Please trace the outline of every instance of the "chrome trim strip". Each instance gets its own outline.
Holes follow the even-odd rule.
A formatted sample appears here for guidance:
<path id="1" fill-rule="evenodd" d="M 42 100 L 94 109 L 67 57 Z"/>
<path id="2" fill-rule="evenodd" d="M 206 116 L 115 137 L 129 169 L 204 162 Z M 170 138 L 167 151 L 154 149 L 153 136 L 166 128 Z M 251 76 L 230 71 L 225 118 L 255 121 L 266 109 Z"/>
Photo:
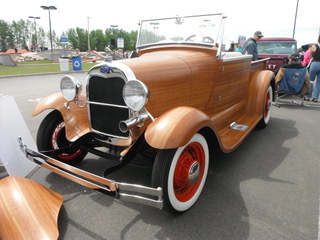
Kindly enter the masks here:
<path id="1" fill-rule="evenodd" d="M 20 146 L 20 150 L 24 153 L 27 158 L 38 165 L 43 167 L 79 184 L 86 187 L 93 189 L 105 194 L 112 194 L 119 199 L 142 204 L 161 209 L 163 208 L 162 188 L 158 187 L 157 189 L 141 185 L 124 183 L 116 182 L 80 169 L 74 167 L 49 157 L 43 154 L 33 150 L 29 148 L 25 145 L 20 137 L 18 137 L 18 141 Z M 124 192 L 127 191 L 128 193 Z"/>

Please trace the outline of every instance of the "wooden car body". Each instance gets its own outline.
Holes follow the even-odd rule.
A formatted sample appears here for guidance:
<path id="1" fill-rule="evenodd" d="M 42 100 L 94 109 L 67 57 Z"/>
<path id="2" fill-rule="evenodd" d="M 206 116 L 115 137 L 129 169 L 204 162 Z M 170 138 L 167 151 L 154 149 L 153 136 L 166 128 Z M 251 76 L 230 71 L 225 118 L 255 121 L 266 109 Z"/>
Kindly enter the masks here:
<path id="1" fill-rule="evenodd" d="M 218 17 L 223 24 L 225 17 L 221 14 L 142 21 L 137 47 L 139 57 L 114 61 L 101 62 L 90 70 L 87 77 L 86 94 L 81 94 L 79 82 L 71 77 L 64 77 L 61 82 L 62 92 L 49 96 L 36 106 L 33 112 L 33 116 L 49 109 L 55 109 L 43 121 L 38 131 L 37 142 L 41 154 L 22 146 L 28 156 L 39 157 L 45 159 L 44 153 L 65 163 L 74 164 L 82 160 L 88 151 L 103 157 L 108 157 L 114 149 L 119 152 L 119 167 L 123 167 L 141 151 L 151 148 L 157 156 L 154 160 L 152 187 L 148 192 L 159 197 L 157 204 L 151 199 L 138 200 L 162 208 L 162 190 L 165 204 L 175 211 L 186 211 L 193 205 L 201 192 L 206 177 L 209 161 L 209 153 L 215 146 L 211 144 L 215 138 L 225 153 L 233 151 L 257 125 L 265 126 L 269 123 L 274 80 L 274 73 L 266 69 L 267 58 L 253 62 L 250 55 L 243 55 L 239 53 L 222 51 L 221 26 L 208 19 Z M 188 146 L 196 149 L 201 159 L 187 164 L 188 172 L 186 173 L 177 165 L 187 156 L 182 150 Z M 195 185 L 191 189 L 191 194 L 180 196 L 173 186 L 177 181 L 175 174 L 187 175 L 185 184 Z M 169 30 L 169 34 L 177 34 L 171 28 L 171 24 L 180 28 L 190 22 L 198 29 L 194 35 L 191 28 L 186 26 L 179 37 L 166 37 L 164 30 Z M 104 182 L 111 192 L 119 192 L 119 186 L 123 186 L 118 182 Z M 81 175 L 77 170 L 69 168 L 60 163 L 58 172 L 63 168 Z M 107 147 L 107 154 L 95 148 Z M 212 30 L 214 34 L 208 33 L 203 34 L 205 29 Z M 63 126 L 56 131 L 56 126 L 63 122 Z M 182 151 L 183 158 L 176 155 Z M 82 185 L 97 189 L 86 183 Z M 52 164 L 56 160 L 47 160 Z M 174 173 L 175 167 L 180 171 Z M 201 34 L 200 40 L 195 39 Z M 213 40 L 215 33 L 218 37 Z M 95 176 L 95 180 L 102 180 Z"/>

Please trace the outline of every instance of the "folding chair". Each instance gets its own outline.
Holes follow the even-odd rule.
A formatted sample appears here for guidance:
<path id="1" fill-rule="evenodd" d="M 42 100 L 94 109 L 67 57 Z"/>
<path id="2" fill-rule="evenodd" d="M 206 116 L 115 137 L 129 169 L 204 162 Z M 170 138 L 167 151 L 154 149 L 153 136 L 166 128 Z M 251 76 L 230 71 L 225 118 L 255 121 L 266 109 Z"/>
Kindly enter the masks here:
<path id="1" fill-rule="evenodd" d="M 275 105 L 279 107 L 278 100 L 282 99 L 288 95 L 297 95 L 302 98 L 300 105 L 303 106 L 304 104 L 304 96 L 301 96 L 301 92 L 304 86 L 306 79 L 307 68 L 296 69 L 290 68 L 283 68 L 279 70 L 285 71 L 282 78 L 278 84 L 276 88 L 275 95 Z M 299 104 L 293 100 L 292 99 L 292 103 Z"/>

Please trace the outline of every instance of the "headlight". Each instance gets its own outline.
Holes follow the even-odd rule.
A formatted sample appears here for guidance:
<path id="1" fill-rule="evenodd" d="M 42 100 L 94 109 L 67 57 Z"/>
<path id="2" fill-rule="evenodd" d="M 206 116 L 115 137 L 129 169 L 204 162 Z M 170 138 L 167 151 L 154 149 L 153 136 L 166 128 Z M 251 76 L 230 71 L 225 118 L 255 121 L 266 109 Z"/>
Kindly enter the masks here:
<path id="1" fill-rule="evenodd" d="M 62 93 L 62 94 L 67 101 L 72 101 L 76 99 L 76 97 L 78 97 L 82 90 L 82 85 L 76 78 L 69 76 L 64 76 L 61 80 L 60 85 L 60 89 Z"/>
<path id="2" fill-rule="evenodd" d="M 138 80 L 129 80 L 125 85 L 123 89 L 123 97 L 125 102 L 128 107 L 134 111 L 139 111 L 143 109 L 147 102 L 149 96 L 149 92 L 148 89 L 145 84 Z"/>

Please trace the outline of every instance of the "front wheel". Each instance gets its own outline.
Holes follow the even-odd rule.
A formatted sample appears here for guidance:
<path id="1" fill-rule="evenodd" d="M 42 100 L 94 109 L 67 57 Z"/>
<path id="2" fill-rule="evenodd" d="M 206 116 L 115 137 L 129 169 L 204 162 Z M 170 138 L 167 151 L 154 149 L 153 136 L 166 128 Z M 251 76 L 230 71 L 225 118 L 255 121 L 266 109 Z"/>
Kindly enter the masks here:
<path id="1" fill-rule="evenodd" d="M 271 86 L 268 87 L 270 88 L 268 88 L 264 102 L 263 111 L 263 117 L 260 122 L 259 121 L 258 127 L 263 128 L 265 128 L 268 124 L 270 120 L 271 115 L 271 111 L 273 95 L 273 91 Z"/>
<path id="2" fill-rule="evenodd" d="M 184 212 L 192 207 L 200 196 L 206 180 L 209 164 L 209 151 L 207 141 L 201 134 L 197 133 L 192 138 L 185 146 L 174 149 L 159 150 L 155 160 L 152 176 L 152 183 L 153 187 L 162 187 L 163 191 L 163 196 L 165 207 L 176 212 Z"/>
<path id="3" fill-rule="evenodd" d="M 55 110 L 47 115 L 40 124 L 37 135 L 37 145 L 39 152 L 44 151 L 57 150 L 61 148 L 64 148 L 70 145 L 70 141 L 66 140 L 65 125 L 62 116 L 59 111 Z M 76 149 L 70 149 L 66 149 L 68 153 L 58 154 L 50 153 L 49 156 L 66 163 L 73 165 L 78 163 L 83 160 L 87 153 L 88 152 L 80 148 Z"/>

